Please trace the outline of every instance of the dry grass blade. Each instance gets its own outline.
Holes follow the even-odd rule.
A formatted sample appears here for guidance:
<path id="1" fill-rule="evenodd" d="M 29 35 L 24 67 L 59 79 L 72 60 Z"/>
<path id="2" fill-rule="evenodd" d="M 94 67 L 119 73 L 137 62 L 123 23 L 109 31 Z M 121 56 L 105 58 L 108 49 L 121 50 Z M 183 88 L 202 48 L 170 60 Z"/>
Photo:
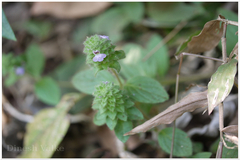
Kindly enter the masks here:
<path id="1" fill-rule="evenodd" d="M 222 131 L 226 134 L 231 135 L 238 136 L 238 125 L 231 125 L 229 126 L 228 126 L 224 128 L 223 129 Z"/>
<path id="2" fill-rule="evenodd" d="M 141 132 L 145 132 L 161 124 L 169 124 L 186 112 L 191 112 L 198 108 L 202 107 L 207 106 L 207 91 L 203 91 L 205 92 L 197 92 L 191 93 L 182 99 L 182 100 L 166 109 L 166 110 L 157 115 L 151 119 L 140 125 L 136 127 L 129 132 L 123 135 L 132 135 Z"/>
<path id="3" fill-rule="evenodd" d="M 223 34 L 223 27 L 222 23 L 224 23 L 218 19 L 217 20 L 213 20 L 208 22 L 205 24 L 203 29 L 199 35 L 197 36 L 192 37 L 191 41 L 188 44 L 188 52 L 191 53 L 199 53 L 203 52 L 208 51 L 216 47 L 221 39 L 221 38 Z M 220 15 L 220 17 L 225 19 L 224 17 Z"/>

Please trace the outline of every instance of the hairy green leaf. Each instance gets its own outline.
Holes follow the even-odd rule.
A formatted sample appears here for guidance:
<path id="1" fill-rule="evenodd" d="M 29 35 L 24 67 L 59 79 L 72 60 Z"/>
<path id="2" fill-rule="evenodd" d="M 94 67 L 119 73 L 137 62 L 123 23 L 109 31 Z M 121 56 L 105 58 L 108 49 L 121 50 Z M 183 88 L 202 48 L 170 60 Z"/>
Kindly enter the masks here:
<path id="1" fill-rule="evenodd" d="M 126 111 L 130 120 L 139 120 L 143 119 L 143 115 L 142 114 L 137 108 L 133 107 L 129 108 L 126 110 Z"/>
<path id="2" fill-rule="evenodd" d="M 139 102 L 146 103 L 158 103 L 166 101 L 169 97 L 167 93 L 161 84 L 157 81 L 148 77 L 139 76 L 129 79 L 124 87 L 130 97 L 135 100 Z"/>
<path id="3" fill-rule="evenodd" d="M 212 154 L 211 152 L 200 152 L 196 154 L 192 156 L 190 157 L 192 158 L 210 158 Z"/>
<path id="4" fill-rule="evenodd" d="M 183 157 L 192 155 L 192 144 L 190 138 L 188 138 L 187 134 L 183 131 L 177 128 L 175 130 L 174 144 L 173 155 L 179 157 Z M 158 135 L 158 141 L 161 148 L 166 152 L 170 154 L 171 150 L 172 135 L 173 129 L 171 128 L 166 128 L 162 130 L 161 130 Z"/>
<path id="5" fill-rule="evenodd" d="M 124 136 L 124 134 L 132 129 L 132 122 L 130 121 L 126 121 L 118 120 L 118 122 L 114 130 L 116 135 L 118 139 L 122 141 L 124 143 L 128 140 L 129 136 Z"/>
<path id="6" fill-rule="evenodd" d="M 45 62 L 45 59 L 43 54 L 40 48 L 37 44 L 32 44 L 27 48 L 26 52 L 26 56 L 27 60 L 26 69 L 28 73 L 29 73 L 36 78 L 39 78 L 43 70 Z"/>
<path id="7" fill-rule="evenodd" d="M 94 70 L 89 69 L 87 70 L 81 71 L 74 75 L 72 79 L 72 83 L 75 88 L 80 91 L 84 93 L 91 94 L 92 94 L 95 88 L 95 86 L 99 84 L 103 81 L 115 82 L 117 83 L 115 78 L 107 71 L 100 71 L 95 77 L 94 74 Z"/>
<path id="8" fill-rule="evenodd" d="M 46 103 L 51 105 L 55 105 L 59 102 L 61 94 L 60 93 L 60 89 L 56 82 L 51 78 L 49 77 L 44 77 L 36 83 L 35 84 L 35 92 L 37 97 L 42 101 Z"/>

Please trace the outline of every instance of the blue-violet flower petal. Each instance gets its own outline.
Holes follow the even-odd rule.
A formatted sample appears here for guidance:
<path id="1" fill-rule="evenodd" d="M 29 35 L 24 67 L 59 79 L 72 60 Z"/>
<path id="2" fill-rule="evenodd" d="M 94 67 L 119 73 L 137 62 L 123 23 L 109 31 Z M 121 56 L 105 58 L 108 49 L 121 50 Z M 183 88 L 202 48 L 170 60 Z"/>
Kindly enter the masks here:
<path id="1" fill-rule="evenodd" d="M 103 54 L 99 53 L 101 54 L 96 54 L 94 58 L 93 59 L 94 62 L 102 62 L 106 56 L 106 54 Z"/>

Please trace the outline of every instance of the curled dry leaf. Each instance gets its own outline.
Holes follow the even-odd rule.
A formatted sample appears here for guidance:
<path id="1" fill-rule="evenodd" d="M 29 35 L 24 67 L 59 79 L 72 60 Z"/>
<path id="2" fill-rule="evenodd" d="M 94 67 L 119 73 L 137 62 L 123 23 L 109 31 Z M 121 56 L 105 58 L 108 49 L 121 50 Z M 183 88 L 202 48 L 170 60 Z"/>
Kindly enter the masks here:
<path id="1" fill-rule="evenodd" d="M 210 81 L 208 85 L 208 113 L 211 114 L 211 113 L 215 107 L 225 99 L 229 94 L 232 88 L 234 83 L 234 79 L 236 72 L 236 65 L 238 61 L 236 59 L 232 59 L 231 61 L 218 67 L 217 71 L 213 74 Z"/>
<path id="2" fill-rule="evenodd" d="M 224 135 L 227 141 L 228 141 L 237 145 L 238 147 L 238 137 L 231 135 Z"/>
<path id="3" fill-rule="evenodd" d="M 231 135 L 238 136 L 238 125 L 232 125 L 228 126 L 222 129 L 222 131 L 226 134 Z"/>
<path id="4" fill-rule="evenodd" d="M 185 97 L 180 101 L 178 103 L 174 104 L 168 108 L 167 109 L 141 125 L 138 126 L 133 129 L 125 134 L 123 135 L 132 135 L 141 132 L 145 132 L 161 124 L 169 124 L 186 112 L 191 112 L 198 108 L 207 106 L 207 91 L 203 91 L 205 92 L 197 92 L 191 93 Z"/>
<path id="5" fill-rule="evenodd" d="M 107 2 L 35 2 L 32 7 L 31 10 L 31 14 L 36 16 L 45 14 L 53 16 L 58 18 L 69 19 L 80 18 L 92 16 L 97 14 L 103 11 L 111 5 L 113 3 Z"/>
<path id="6" fill-rule="evenodd" d="M 221 39 L 221 38 L 223 34 L 223 22 L 217 19 L 218 20 L 213 20 L 208 22 L 205 24 L 203 29 L 199 35 L 192 37 L 191 41 L 188 44 L 188 52 L 191 53 L 195 53 L 195 54 L 203 52 L 208 51 L 216 47 Z M 219 18 L 224 19 L 225 19 L 223 16 L 219 15 Z"/>

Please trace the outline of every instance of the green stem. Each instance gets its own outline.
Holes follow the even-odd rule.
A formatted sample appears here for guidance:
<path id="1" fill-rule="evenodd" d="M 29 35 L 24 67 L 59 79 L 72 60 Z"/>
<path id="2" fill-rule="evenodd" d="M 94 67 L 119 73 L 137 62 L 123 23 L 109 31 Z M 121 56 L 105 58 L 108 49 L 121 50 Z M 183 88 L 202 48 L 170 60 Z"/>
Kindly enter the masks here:
<path id="1" fill-rule="evenodd" d="M 179 80 L 181 68 L 183 59 L 183 55 L 181 53 L 180 57 L 180 61 L 178 70 L 176 78 L 176 82 L 175 93 L 175 103 L 177 103 L 178 99 L 178 94 L 179 84 Z M 172 138 L 171 149 L 170 158 L 174 157 L 173 156 L 174 144 L 175 132 L 176 124 L 176 120 L 174 120 L 173 125 L 173 131 Z"/>
<path id="2" fill-rule="evenodd" d="M 117 79 L 119 83 L 120 87 L 121 90 L 123 87 L 123 85 L 117 73 L 114 69 L 110 68 L 110 69 Z"/>

